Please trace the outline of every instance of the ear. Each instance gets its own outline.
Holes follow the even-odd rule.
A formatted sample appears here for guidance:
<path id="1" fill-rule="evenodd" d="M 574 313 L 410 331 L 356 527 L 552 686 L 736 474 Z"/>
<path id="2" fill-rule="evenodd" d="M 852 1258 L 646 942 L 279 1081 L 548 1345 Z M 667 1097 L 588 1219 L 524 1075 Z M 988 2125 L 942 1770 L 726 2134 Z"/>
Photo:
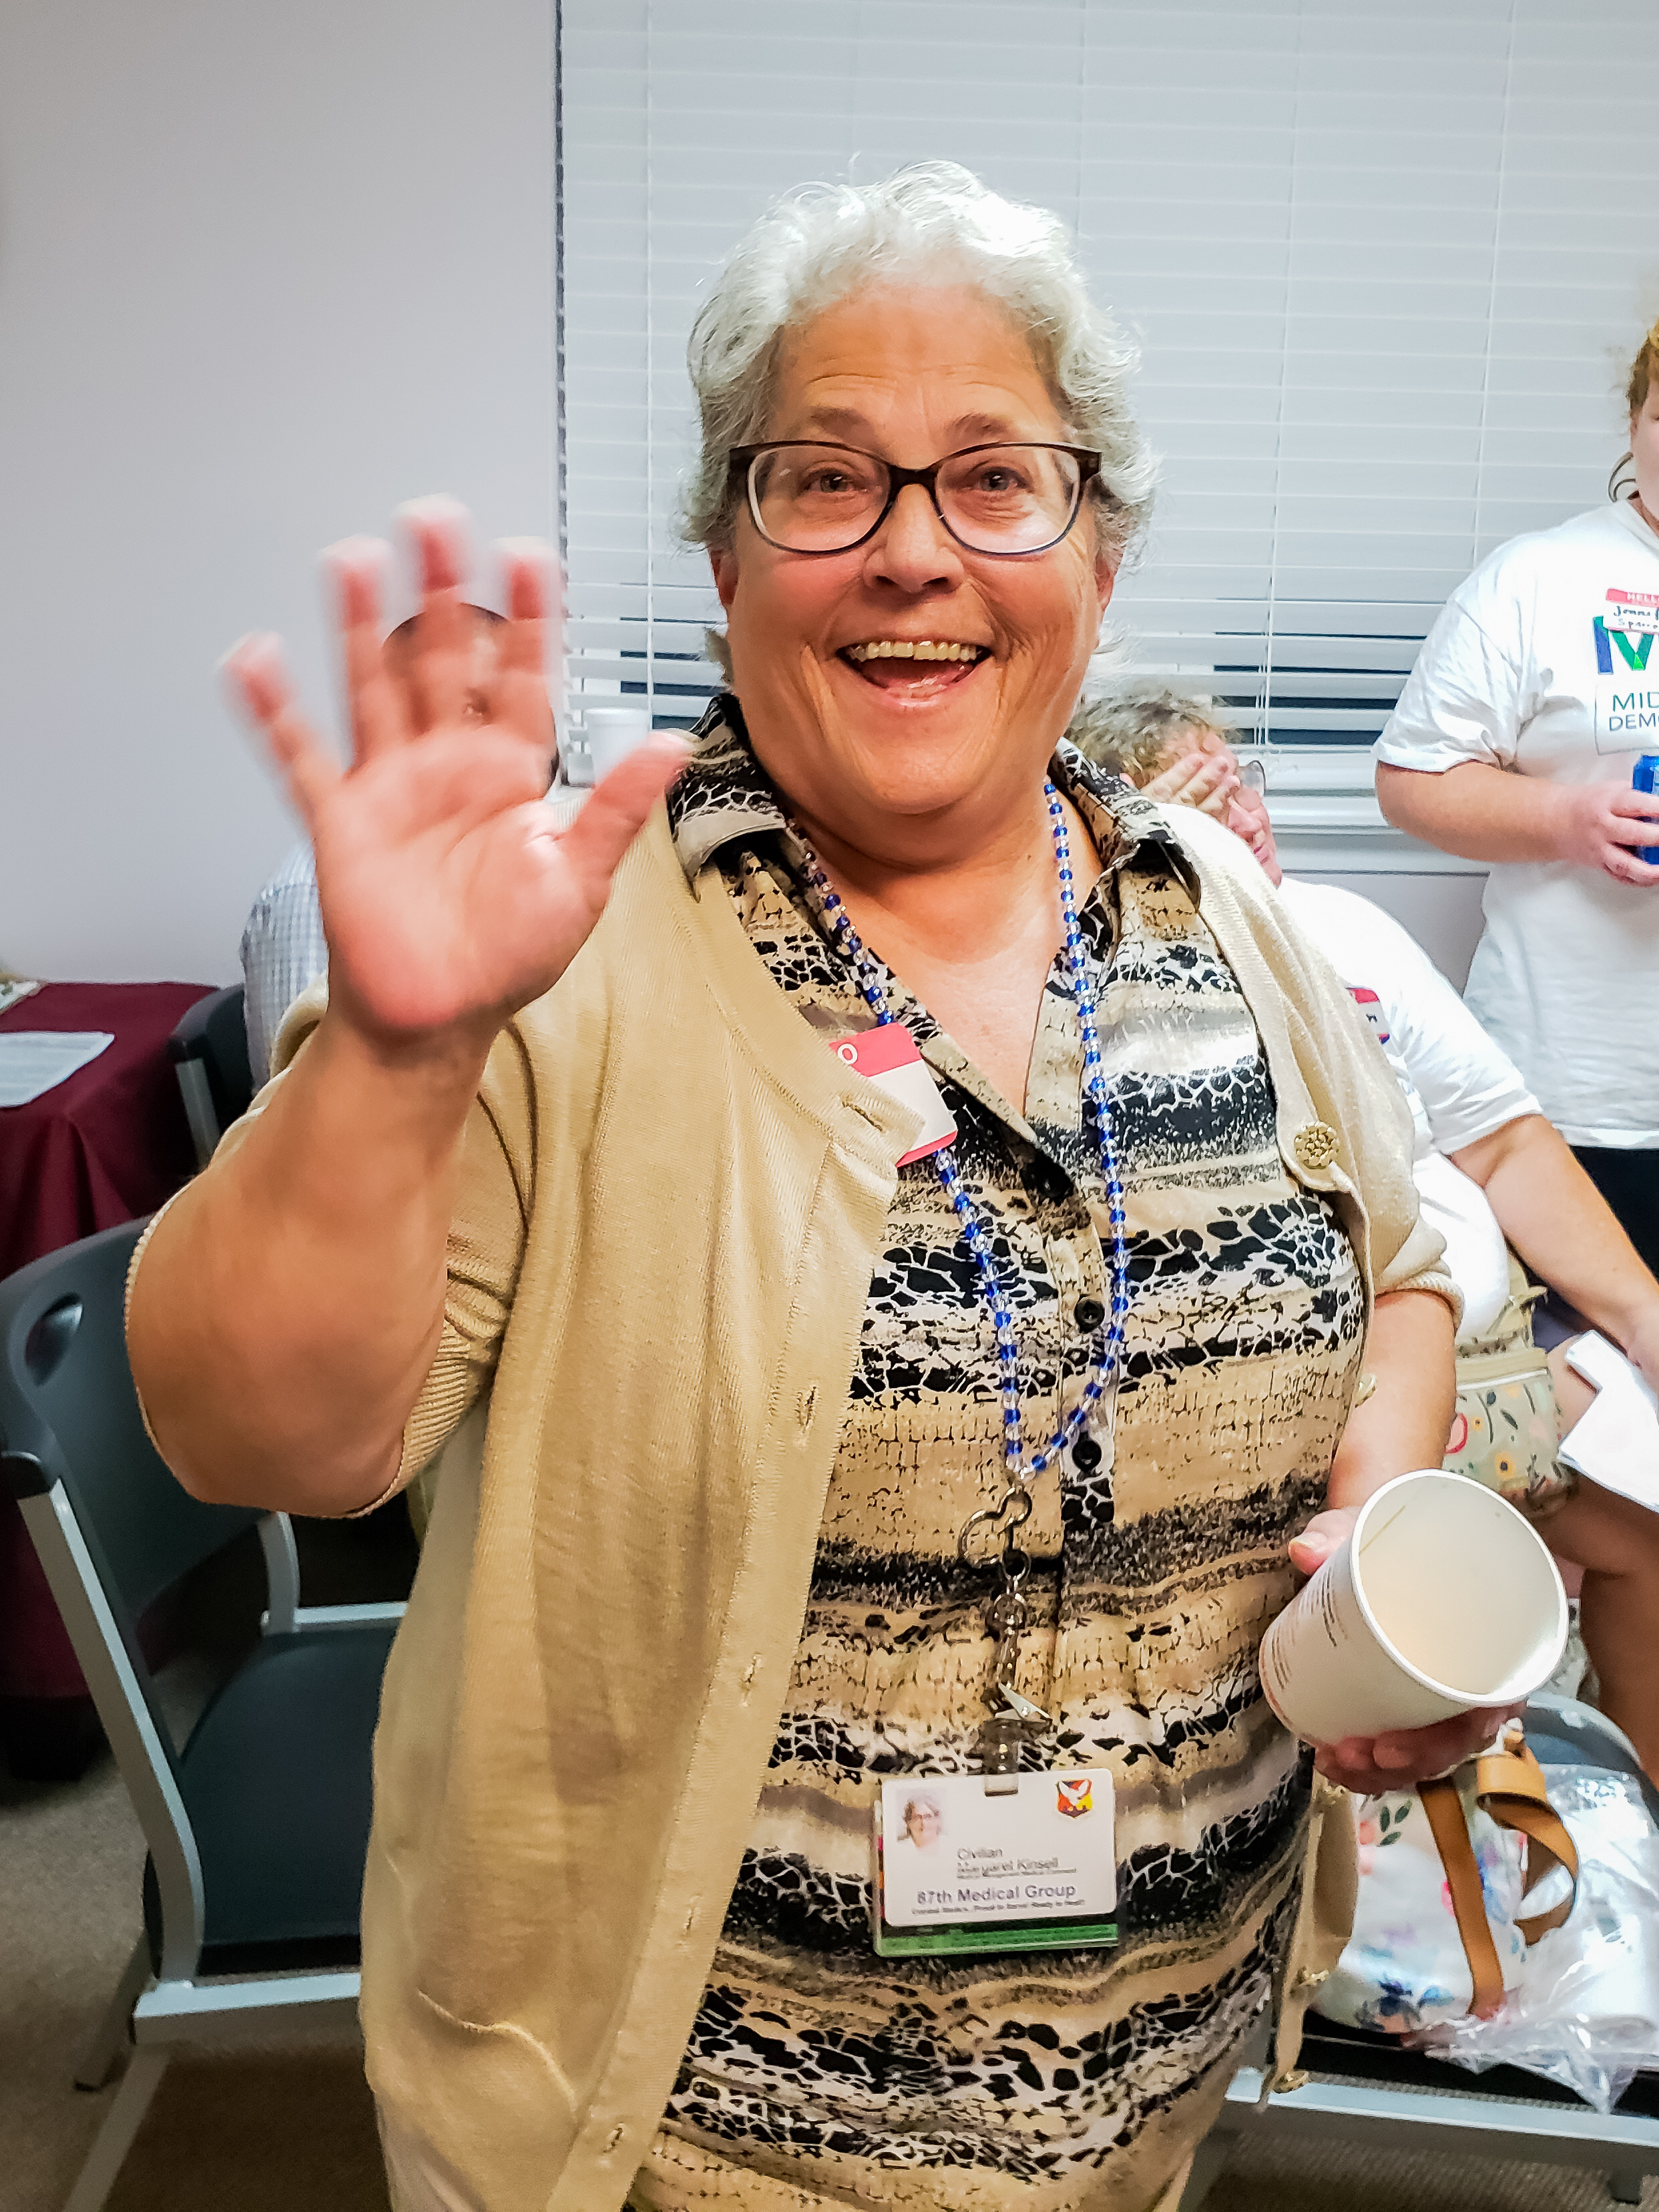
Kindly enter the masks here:
<path id="1" fill-rule="evenodd" d="M 1094 565 L 1098 607 L 1103 617 L 1114 591 L 1116 570 L 1115 565 L 1103 553 L 1097 556 Z"/>
<path id="2" fill-rule="evenodd" d="M 716 591 L 723 608 L 729 613 L 736 595 L 738 580 L 738 563 L 735 550 L 731 548 L 709 549 L 709 556 Z"/>

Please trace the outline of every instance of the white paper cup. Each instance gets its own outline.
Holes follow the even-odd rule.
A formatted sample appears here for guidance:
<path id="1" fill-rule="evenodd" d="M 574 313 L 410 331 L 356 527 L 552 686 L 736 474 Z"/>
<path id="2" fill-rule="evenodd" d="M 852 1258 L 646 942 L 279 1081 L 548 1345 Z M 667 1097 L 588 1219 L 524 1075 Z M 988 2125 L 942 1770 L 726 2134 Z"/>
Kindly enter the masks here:
<path id="1" fill-rule="evenodd" d="M 584 731 L 592 760 L 593 781 L 596 784 L 652 735 L 652 718 L 647 707 L 589 708 L 584 716 Z"/>
<path id="2" fill-rule="evenodd" d="M 1425 1469 L 1394 1479 L 1370 1498 L 1347 1543 L 1328 1558 L 1268 1630 L 1261 1650 L 1261 1676 L 1268 1704 L 1285 1727 L 1305 1741 L 1324 1743 L 1429 1725 L 1479 1707 L 1520 1702 L 1541 1686 L 1559 1663 L 1568 1632 L 1568 1605 L 1559 1575 L 1545 1544 L 1524 1517 L 1497 1493 L 1465 1477 Z"/>

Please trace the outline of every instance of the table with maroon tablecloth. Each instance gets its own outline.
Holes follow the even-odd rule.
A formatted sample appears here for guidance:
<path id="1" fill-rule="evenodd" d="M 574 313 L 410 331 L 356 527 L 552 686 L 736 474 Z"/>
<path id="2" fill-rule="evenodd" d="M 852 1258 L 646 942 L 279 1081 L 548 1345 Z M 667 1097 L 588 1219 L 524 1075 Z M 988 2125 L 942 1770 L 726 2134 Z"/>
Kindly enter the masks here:
<path id="1" fill-rule="evenodd" d="M 143 984 L 50 983 L 0 1014 L 0 1030 L 104 1031 L 115 1040 L 95 1060 L 28 1105 L 0 1109 L 0 1276 L 89 1234 L 154 1211 L 188 1178 L 195 1165 L 192 1142 L 166 1042 L 179 1019 L 211 987 L 163 981 Z M 0 1498 L 0 1723 L 21 1704 L 84 1698 L 84 1684 L 15 1504 Z"/>

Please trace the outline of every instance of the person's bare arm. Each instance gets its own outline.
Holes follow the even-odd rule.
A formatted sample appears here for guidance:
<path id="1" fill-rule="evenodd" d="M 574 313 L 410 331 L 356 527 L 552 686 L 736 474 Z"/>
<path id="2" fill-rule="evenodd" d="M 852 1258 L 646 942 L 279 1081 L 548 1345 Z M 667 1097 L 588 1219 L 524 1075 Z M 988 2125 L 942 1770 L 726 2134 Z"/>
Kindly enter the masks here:
<path id="1" fill-rule="evenodd" d="M 1376 1297 L 1364 1354 L 1364 1372 L 1374 1379 L 1375 1389 L 1351 1414 L 1333 1462 L 1327 1493 L 1330 1509 L 1358 1508 L 1381 1486 L 1400 1474 L 1441 1465 L 1455 1409 L 1455 1323 L 1447 1300 L 1432 1291 L 1407 1290 L 1382 1293 Z M 1304 1556 L 1315 1530 L 1323 1526 L 1322 1516 L 1291 1550 L 1293 1562 L 1308 1572 L 1334 1544 Z"/>
<path id="2" fill-rule="evenodd" d="M 1376 798 L 1386 819 L 1408 834 L 1447 852 L 1484 861 L 1566 862 L 1603 871 L 1619 881 L 1637 885 L 1659 884 L 1659 868 L 1638 860 L 1632 848 L 1659 844 L 1659 794 L 1639 793 L 1613 781 L 1575 786 L 1516 774 L 1487 763 L 1470 760 L 1438 773 L 1377 764 Z"/>
<path id="3" fill-rule="evenodd" d="M 359 547 L 339 556 L 354 762 L 343 774 L 295 709 L 272 641 L 239 647 L 230 668 L 317 845 L 319 897 L 331 951 L 329 1011 L 298 1061 L 233 1149 L 186 1191 L 157 1226 L 136 1273 L 128 1321 L 132 1369 L 161 1451 L 189 1489 L 208 1499 L 340 1514 L 372 1501 L 394 1473 L 402 1429 L 437 1344 L 444 1304 L 446 1241 L 464 1125 L 493 1038 L 515 1010 L 551 987 L 598 921 L 621 857 L 684 755 L 678 738 L 644 746 L 605 781 L 570 831 L 559 834 L 541 800 L 547 757 L 544 645 L 546 574 L 539 558 L 521 550 L 507 559 L 511 610 L 485 726 L 464 727 L 460 709 L 471 660 L 458 522 L 428 515 L 416 523 L 427 589 L 408 692 L 392 683 L 379 643 L 378 555 Z"/>
<path id="4" fill-rule="evenodd" d="M 1331 1504 L 1290 1547 L 1292 1565 L 1310 1574 L 1347 1539 L 1364 1499 L 1396 1474 L 1442 1465 L 1455 1404 L 1455 1332 L 1451 1307 L 1435 1293 L 1406 1291 L 1378 1297 L 1365 1353 L 1365 1371 L 1376 1379 L 1375 1392 L 1352 1413 L 1333 1465 L 1328 1491 Z M 1435 1726 L 1320 1747 L 1316 1764 L 1328 1778 L 1362 1794 L 1396 1789 L 1447 1770 L 1488 1743 L 1508 1709 L 1480 1710 Z"/>
<path id="5" fill-rule="evenodd" d="M 1529 1268 L 1625 1351 L 1653 1384 L 1659 1388 L 1659 1287 L 1606 1202 L 1555 1127 L 1541 1115 L 1527 1114 L 1449 1156 L 1456 1166 L 1482 1187 L 1506 1238 Z"/>
<path id="6" fill-rule="evenodd" d="M 137 1273 L 128 1325 L 132 1367 L 163 1455 L 188 1489 L 202 1498 L 319 1514 L 348 1512 L 380 1495 L 396 1471 L 404 1424 L 436 1347 L 444 1301 L 446 1241 L 463 1127 L 489 1041 L 398 1054 L 380 1049 L 331 1011 L 235 1150 L 182 1194 L 156 1231 Z"/>

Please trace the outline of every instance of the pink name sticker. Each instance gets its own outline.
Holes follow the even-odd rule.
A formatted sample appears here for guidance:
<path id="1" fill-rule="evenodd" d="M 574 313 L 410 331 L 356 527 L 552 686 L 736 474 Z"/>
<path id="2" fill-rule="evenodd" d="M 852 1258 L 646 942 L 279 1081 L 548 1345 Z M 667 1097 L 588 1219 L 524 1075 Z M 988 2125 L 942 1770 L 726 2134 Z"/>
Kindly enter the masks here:
<path id="1" fill-rule="evenodd" d="M 957 1133 L 956 1123 L 907 1025 L 895 1021 L 841 1040 L 834 1048 L 843 1063 L 879 1087 L 884 1093 L 922 1117 L 923 1127 L 915 1145 L 898 1159 L 900 1167 L 927 1157 L 955 1141 Z"/>
<path id="2" fill-rule="evenodd" d="M 1659 633 L 1659 594 L 1609 588 L 1606 593 L 1607 604 L 1602 619 L 1605 629 L 1638 635 Z"/>
<path id="3" fill-rule="evenodd" d="M 1350 994 L 1364 1015 L 1381 1042 L 1387 1043 L 1391 1034 L 1386 1026 L 1381 1000 L 1376 992 L 1365 987 L 1348 986 Z"/>

